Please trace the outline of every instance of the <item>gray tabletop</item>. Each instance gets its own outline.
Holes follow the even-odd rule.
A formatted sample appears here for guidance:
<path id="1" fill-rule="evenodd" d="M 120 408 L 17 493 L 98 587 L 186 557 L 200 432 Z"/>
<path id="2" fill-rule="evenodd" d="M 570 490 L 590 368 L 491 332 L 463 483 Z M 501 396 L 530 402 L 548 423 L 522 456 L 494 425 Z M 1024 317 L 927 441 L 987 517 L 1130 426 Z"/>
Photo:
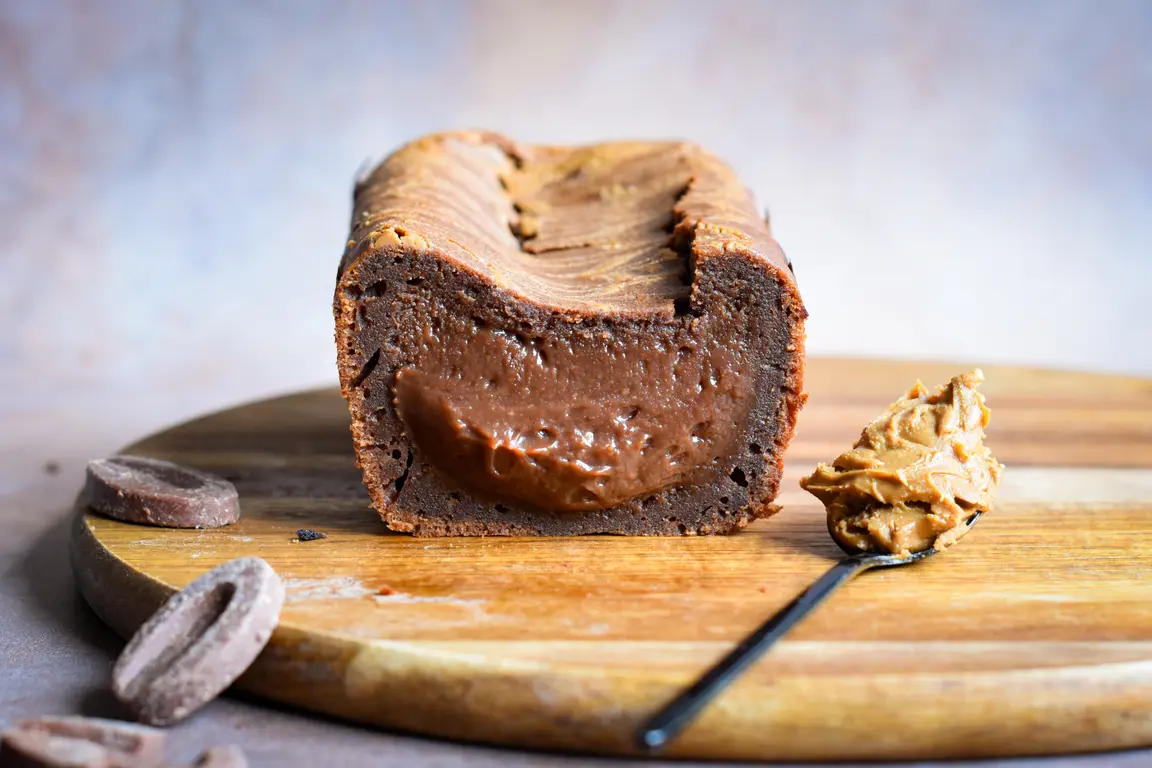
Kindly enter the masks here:
<path id="1" fill-rule="evenodd" d="M 531 141 L 577 142 L 618 137 L 686 136 L 721 153 L 772 209 L 775 231 L 793 259 L 809 310 L 809 350 L 820 353 L 945 357 L 1144 372 L 1152 370 L 1152 348 L 1146 344 L 1152 153 L 1152 5 L 1136 2 L 772 2 L 661 0 L 506 3 L 498 1 L 252 3 L 126 0 L 0 0 L 0 724 L 39 713 L 117 714 L 105 687 L 119 644 L 75 593 L 66 555 L 67 515 L 86 461 L 183 418 L 260 396 L 334 382 L 331 281 L 346 234 L 351 178 L 357 165 L 423 132 L 461 126 L 492 127 Z M 258 765 L 615 765 L 624 761 L 515 752 L 372 731 L 227 697 L 171 731 L 172 760 L 187 760 L 212 743 L 240 743 Z M 868 298 L 917 272 L 932 288 L 958 264 L 980 278 L 981 312 L 972 315 L 966 292 L 932 291 L 938 317 L 965 315 L 964 323 L 906 323 Z M 1150 766 L 1152 752 L 1013 761 L 1012 766 Z M 863 311 L 899 334 L 844 334 Z"/>

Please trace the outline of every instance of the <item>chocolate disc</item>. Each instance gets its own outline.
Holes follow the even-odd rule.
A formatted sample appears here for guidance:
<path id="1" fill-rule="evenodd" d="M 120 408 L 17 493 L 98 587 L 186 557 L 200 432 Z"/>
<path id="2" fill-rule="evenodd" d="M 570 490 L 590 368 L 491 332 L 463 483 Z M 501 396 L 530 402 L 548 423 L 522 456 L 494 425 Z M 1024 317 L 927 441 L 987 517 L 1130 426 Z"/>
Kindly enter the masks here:
<path id="1" fill-rule="evenodd" d="M 132 456 L 119 456 L 89 462 L 83 498 L 86 504 L 104 515 L 127 522 L 179 528 L 197 528 L 216 527 L 236 522 L 240 514 L 238 492 L 233 484 L 215 475 L 195 469 L 156 459 Z"/>
<path id="2" fill-rule="evenodd" d="M 164 734 L 154 729 L 133 724 L 95 718 L 73 717 L 43 717 L 18 721 L 14 729 L 5 734 L 0 752 L 0 766 L 43 766 L 47 768 L 95 768 L 146 765 L 158 764 L 162 757 Z"/>
<path id="3" fill-rule="evenodd" d="M 0 742 L 0 766 L 7 768 L 112 768 L 113 764 L 107 750 L 96 744 L 84 740 L 53 736 L 43 732 L 14 730 L 5 734 Z"/>
<path id="4" fill-rule="evenodd" d="M 216 697 L 243 673 L 264 648 L 277 624 L 284 597 L 284 586 L 275 571 L 261 558 L 249 557 L 230 561 L 196 579 L 173 597 L 138 630 L 121 655 L 113 671 L 113 692 L 143 722 L 159 726 L 178 722 Z"/>

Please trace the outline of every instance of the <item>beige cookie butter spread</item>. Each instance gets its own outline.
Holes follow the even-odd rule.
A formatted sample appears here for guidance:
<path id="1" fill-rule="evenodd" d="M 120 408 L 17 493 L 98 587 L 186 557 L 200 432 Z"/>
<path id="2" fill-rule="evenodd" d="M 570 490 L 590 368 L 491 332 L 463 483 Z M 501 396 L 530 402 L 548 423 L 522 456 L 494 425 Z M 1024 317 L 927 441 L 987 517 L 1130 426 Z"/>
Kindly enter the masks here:
<path id="1" fill-rule="evenodd" d="M 966 533 L 973 513 L 989 511 L 1003 469 L 983 443 L 990 412 L 977 388 L 985 377 L 979 369 L 957 376 L 932 394 L 918 381 L 909 392 L 866 427 L 852 449 L 838 456 L 831 465 L 820 464 L 810 476 L 801 479 L 801 486 L 821 500 L 827 510 L 829 531 L 841 546 L 852 551 L 881 552 L 905 555 L 933 547 L 946 548 Z"/>

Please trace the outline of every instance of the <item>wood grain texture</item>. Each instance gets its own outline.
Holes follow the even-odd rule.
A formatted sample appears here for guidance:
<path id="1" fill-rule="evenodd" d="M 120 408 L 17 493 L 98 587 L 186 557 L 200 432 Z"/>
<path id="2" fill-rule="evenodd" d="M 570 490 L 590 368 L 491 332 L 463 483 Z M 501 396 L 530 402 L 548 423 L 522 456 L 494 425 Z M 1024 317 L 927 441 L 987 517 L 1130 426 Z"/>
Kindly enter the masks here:
<path id="1" fill-rule="evenodd" d="M 848 445 L 867 421 L 919 376 L 932 387 L 963 369 L 961 365 L 813 359 L 807 380 L 811 396 L 789 457 L 779 515 L 736 536 L 711 538 L 421 539 L 389 533 L 372 513 L 352 460 L 346 410 L 335 390 L 308 392 L 224 411 L 144 439 L 127 451 L 190 464 L 234 479 L 241 492 L 243 515 L 238 525 L 207 531 L 165 530 L 121 523 L 79 511 L 73 541 L 73 565 L 87 601 L 121 634 L 129 634 L 165 596 L 217 564 L 246 554 L 264 556 L 287 582 L 287 604 L 273 642 L 238 685 L 261 696 L 364 722 L 441 736 L 534 747 L 630 754 L 632 729 L 732 644 L 812 581 L 839 554 L 825 531 L 821 507 L 795 484 L 816 459 L 828 459 Z M 913 567 L 863 575 L 814 615 L 713 706 L 668 753 L 684 757 L 800 760 L 930 758 L 1054 753 L 1152 745 L 1152 381 L 986 366 L 991 448 L 1008 467 L 998 506 L 952 553 Z M 330 538 L 302 544 L 291 541 L 301 526 L 324 531 Z"/>

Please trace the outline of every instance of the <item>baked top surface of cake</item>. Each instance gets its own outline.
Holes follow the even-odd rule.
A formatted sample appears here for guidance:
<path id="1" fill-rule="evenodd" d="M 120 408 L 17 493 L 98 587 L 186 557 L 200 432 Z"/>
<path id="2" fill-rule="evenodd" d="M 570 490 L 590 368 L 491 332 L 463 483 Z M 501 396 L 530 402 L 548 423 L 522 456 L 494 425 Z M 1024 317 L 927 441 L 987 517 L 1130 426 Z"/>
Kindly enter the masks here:
<path id="1" fill-rule="evenodd" d="M 770 511 L 782 454 L 801 402 L 804 310 L 788 265 L 744 188 L 726 166 L 693 144 L 670 142 L 625 142 L 573 148 L 520 146 L 492 133 L 454 133 L 424 138 L 397 151 L 358 185 L 352 236 L 342 262 L 335 304 L 342 385 L 352 412 L 355 444 L 377 507 L 393 527 L 424 532 L 706 532 L 731 529 Z M 667 509 L 690 510 L 688 525 Z"/>
<path id="2" fill-rule="evenodd" d="M 431 136 L 408 145 L 387 159 L 360 185 L 352 241 L 358 245 L 345 256 L 345 267 L 362 252 L 364 235 L 375 232 L 367 247 L 409 237 L 418 245 L 427 244 L 471 267 L 496 283 L 543 305 L 580 311 L 675 314 L 675 301 L 690 298 L 694 254 L 737 247 L 749 249 L 784 270 L 788 265 L 738 179 L 724 164 L 692 143 L 680 142 L 620 142 L 580 147 L 523 147 L 491 133 L 455 133 Z"/>

